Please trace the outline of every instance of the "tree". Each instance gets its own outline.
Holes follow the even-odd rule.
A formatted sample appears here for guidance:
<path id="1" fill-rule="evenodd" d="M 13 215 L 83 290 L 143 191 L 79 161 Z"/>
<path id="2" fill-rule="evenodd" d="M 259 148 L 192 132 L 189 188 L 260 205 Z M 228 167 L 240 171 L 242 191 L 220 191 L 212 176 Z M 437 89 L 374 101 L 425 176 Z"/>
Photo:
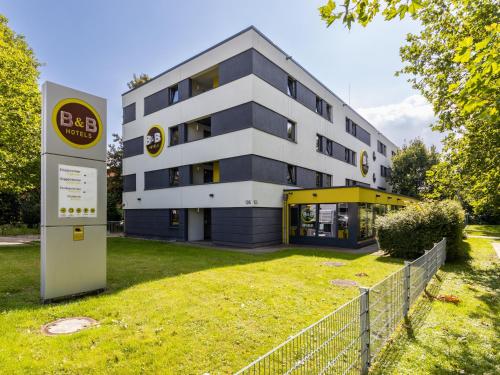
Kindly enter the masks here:
<path id="1" fill-rule="evenodd" d="M 127 85 L 129 89 L 133 89 L 136 88 L 149 81 L 150 79 L 149 75 L 142 73 L 138 76 L 134 73 L 133 75 L 133 79 L 127 83 Z"/>
<path id="2" fill-rule="evenodd" d="M 109 221 L 117 221 L 122 219 L 122 171 L 123 145 L 122 138 L 117 134 L 113 134 L 113 143 L 108 145 L 107 156 L 107 216 Z"/>
<path id="3" fill-rule="evenodd" d="M 438 163 L 438 159 L 439 155 L 434 146 L 427 148 L 421 139 L 416 138 L 407 145 L 403 145 L 402 149 L 398 151 L 392 159 L 393 167 L 391 174 L 390 181 L 393 188 L 394 192 L 414 197 L 421 197 L 428 189 L 426 182 L 426 173 L 431 167 Z"/>
<path id="4" fill-rule="evenodd" d="M 38 86 L 39 68 L 40 64 L 37 60 L 32 50 L 26 42 L 23 36 L 15 33 L 8 27 L 8 19 L 0 14 L 0 192 L 16 194 L 39 188 L 40 174 L 40 147 L 41 97 Z"/>
<path id="5" fill-rule="evenodd" d="M 432 104 L 438 121 L 432 126 L 434 130 L 449 133 L 444 142 L 444 152 L 441 162 L 433 168 L 429 176 L 434 196 L 459 195 L 465 205 L 471 207 L 475 214 L 500 215 L 499 195 L 500 187 L 500 129 L 498 89 L 500 82 L 499 52 L 500 48 L 500 9 L 496 0 L 387 0 L 382 4 L 377 0 L 343 0 L 342 7 L 338 9 L 334 1 L 330 0 L 320 10 L 321 18 L 329 25 L 339 19 L 350 28 L 355 22 L 365 26 L 380 12 L 386 20 L 410 16 L 420 22 L 422 29 L 417 35 L 411 34 L 407 35 L 407 44 L 400 49 L 400 55 L 406 64 L 397 74 L 410 74 L 409 82 Z"/>

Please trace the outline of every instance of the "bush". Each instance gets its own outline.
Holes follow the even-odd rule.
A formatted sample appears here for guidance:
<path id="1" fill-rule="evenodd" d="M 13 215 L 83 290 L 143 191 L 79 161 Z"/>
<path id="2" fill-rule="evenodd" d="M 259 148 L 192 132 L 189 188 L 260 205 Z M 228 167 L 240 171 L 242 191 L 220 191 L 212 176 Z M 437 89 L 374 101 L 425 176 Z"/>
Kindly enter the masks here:
<path id="1" fill-rule="evenodd" d="M 439 242 L 443 237 L 447 237 L 447 260 L 454 260 L 463 256 L 462 251 L 462 242 L 465 214 L 461 206 L 457 201 L 445 200 L 438 202 L 431 201 L 414 203 L 398 211 L 394 211 L 384 216 L 378 217 L 376 221 L 377 238 L 381 249 L 392 256 L 410 259 L 414 259 L 423 254 L 425 250 L 431 249 L 434 243 Z"/>

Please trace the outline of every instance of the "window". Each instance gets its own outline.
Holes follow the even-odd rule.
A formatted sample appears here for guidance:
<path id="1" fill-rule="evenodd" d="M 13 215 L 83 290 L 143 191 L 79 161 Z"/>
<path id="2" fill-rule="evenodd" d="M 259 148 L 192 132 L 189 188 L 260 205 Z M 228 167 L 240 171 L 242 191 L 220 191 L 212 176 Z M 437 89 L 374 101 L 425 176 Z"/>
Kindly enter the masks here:
<path id="1" fill-rule="evenodd" d="M 390 169 L 384 166 L 381 166 L 381 176 L 384 177 L 389 177 L 390 173 L 389 170 Z"/>
<path id="2" fill-rule="evenodd" d="M 361 241 L 371 239 L 375 237 L 374 222 L 375 216 L 374 214 L 373 205 L 368 203 L 360 203 L 358 206 L 359 229 L 357 241 Z"/>
<path id="3" fill-rule="evenodd" d="M 329 156 L 332 156 L 333 154 L 333 142 L 329 139 L 327 139 L 326 144 L 326 151 Z"/>
<path id="4" fill-rule="evenodd" d="M 332 176 L 328 174 L 324 174 L 323 177 L 323 187 L 331 187 L 332 185 Z"/>
<path id="5" fill-rule="evenodd" d="M 293 122 L 289 120 L 288 119 L 287 126 L 287 137 L 289 141 L 291 141 L 295 142 L 296 140 L 296 124 Z"/>
<path id="6" fill-rule="evenodd" d="M 291 185 L 295 185 L 297 184 L 296 173 L 296 166 L 291 165 L 287 165 L 287 184 Z"/>
<path id="7" fill-rule="evenodd" d="M 377 141 L 377 145 L 378 151 L 379 152 L 384 155 L 386 155 L 387 149 L 386 145 L 379 141 Z"/>
<path id="8" fill-rule="evenodd" d="M 332 119 L 332 106 L 330 104 L 326 104 L 326 112 L 327 118 L 331 123 Z"/>
<path id="9" fill-rule="evenodd" d="M 190 78 L 191 86 L 191 96 L 195 96 L 210 90 L 219 86 L 219 70 L 217 65 L 197 75 Z"/>
<path id="10" fill-rule="evenodd" d="M 348 118 L 346 118 L 346 132 L 347 132 L 356 137 L 357 135 L 357 124 Z"/>
<path id="11" fill-rule="evenodd" d="M 123 107 L 123 124 L 133 121 L 136 119 L 136 107 L 135 103 L 130 104 L 130 105 Z"/>
<path id="12" fill-rule="evenodd" d="M 293 77 L 288 76 L 287 85 L 287 93 L 290 97 L 295 98 L 297 97 L 297 81 L 292 78 Z"/>
<path id="13" fill-rule="evenodd" d="M 320 172 L 316 172 L 316 187 L 322 187 L 323 185 L 323 174 Z"/>
<path id="14" fill-rule="evenodd" d="M 337 204 L 319 204 L 319 210 L 318 237 L 335 238 L 336 236 L 336 230 L 335 230 L 337 211 Z"/>
<path id="15" fill-rule="evenodd" d="M 353 151 L 347 148 L 345 150 L 345 162 L 350 163 L 348 164 L 356 165 L 356 152 Z"/>
<path id="16" fill-rule="evenodd" d="M 316 204 L 311 204 L 307 205 L 300 205 L 300 227 L 299 234 L 300 236 L 315 237 L 316 233 Z"/>
<path id="17" fill-rule="evenodd" d="M 321 135 L 317 134 L 316 139 L 316 151 L 321 152 L 323 151 L 323 137 Z"/>
<path id="18" fill-rule="evenodd" d="M 169 88 L 169 105 L 176 103 L 179 101 L 179 92 L 178 85 L 174 85 Z"/>
<path id="19" fill-rule="evenodd" d="M 170 128 L 169 129 L 169 146 L 179 145 L 179 126 L 175 126 Z"/>
<path id="20" fill-rule="evenodd" d="M 171 168 L 169 171 L 169 186 L 179 186 L 180 178 L 179 169 L 177 168 Z"/>
<path id="21" fill-rule="evenodd" d="M 170 226 L 178 226 L 179 224 L 179 210 L 177 209 L 170 209 Z"/>
<path id="22" fill-rule="evenodd" d="M 323 113 L 323 101 L 320 97 L 316 96 L 316 105 L 315 110 L 318 114 L 322 115 Z"/>
<path id="23" fill-rule="evenodd" d="M 392 156 L 393 158 L 396 154 L 396 152 L 395 151 L 391 151 Z"/>

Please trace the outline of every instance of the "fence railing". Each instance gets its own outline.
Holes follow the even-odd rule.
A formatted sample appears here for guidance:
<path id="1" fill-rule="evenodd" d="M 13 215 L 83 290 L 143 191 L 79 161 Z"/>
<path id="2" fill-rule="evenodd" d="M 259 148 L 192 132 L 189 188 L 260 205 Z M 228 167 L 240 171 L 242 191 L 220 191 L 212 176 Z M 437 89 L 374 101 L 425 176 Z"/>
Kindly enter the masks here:
<path id="1" fill-rule="evenodd" d="M 107 221 L 107 232 L 108 234 L 117 233 L 122 233 L 124 229 L 124 226 L 123 221 Z"/>
<path id="2" fill-rule="evenodd" d="M 281 374 L 285 375 L 300 374 L 366 374 L 371 363 L 383 347 L 398 325 L 407 314 L 411 306 L 423 291 L 433 276 L 444 263 L 446 255 L 446 239 L 444 238 L 422 256 L 411 262 L 405 262 L 405 266 L 370 288 L 360 288 L 360 295 L 287 340 L 283 343 L 236 373 L 236 375 L 259 374 Z"/>

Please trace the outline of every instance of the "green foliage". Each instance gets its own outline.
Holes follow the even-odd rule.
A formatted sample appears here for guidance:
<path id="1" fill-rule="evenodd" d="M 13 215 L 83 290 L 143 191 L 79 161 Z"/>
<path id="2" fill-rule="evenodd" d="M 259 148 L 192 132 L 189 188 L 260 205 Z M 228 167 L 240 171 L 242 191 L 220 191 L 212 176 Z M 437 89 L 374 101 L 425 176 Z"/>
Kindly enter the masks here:
<path id="1" fill-rule="evenodd" d="M 381 12 L 386 20 L 405 17 L 407 13 L 418 20 L 422 27 L 419 34 L 407 34 L 407 44 L 400 49 L 400 55 L 406 64 L 399 73 L 409 74 L 411 84 L 432 104 L 438 121 L 434 126 L 435 130 L 449 133 L 444 143 L 443 160 L 433 168 L 429 176 L 429 184 L 434 187 L 429 196 L 434 198 L 457 197 L 477 215 L 500 217 L 500 127 L 498 89 L 500 85 L 500 66 L 499 62 L 500 44 L 500 9 L 496 0 L 386 0 L 383 5 L 377 0 L 344 0 L 343 5 L 338 11 L 334 1 L 330 1 L 320 9 L 321 18 L 329 25 L 340 18 L 349 28 L 355 21 L 364 26 L 371 21 L 376 13 Z"/>
<path id="2" fill-rule="evenodd" d="M 0 191 L 18 193 L 30 190 L 38 186 L 40 177 L 40 128 L 41 96 L 38 88 L 39 64 L 23 36 L 16 34 L 8 27 L 7 20 L 4 16 L 0 15 Z"/>
<path id="3" fill-rule="evenodd" d="M 426 180 L 426 173 L 433 165 L 437 164 L 439 156 L 433 145 L 430 149 L 426 147 L 422 140 L 417 138 L 413 140 L 407 145 L 403 145 L 402 149 L 398 151 L 392 159 L 392 168 L 390 180 L 394 192 L 405 195 L 415 197 L 421 197 L 423 193 L 427 190 Z"/>
<path id="4" fill-rule="evenodd" d="M 19 204 L 18 195 L 14 193 L 10 192 L 0 192 L 0 225 L 12 223 L 19 221 Z"/>
<path id="5" fill-rule="evenodd" d="M 108 145 L 107 156 L 107 217 L 108 221 L 117 221 L 122 220 L 122 171 L 123 145 L 122 138 L 117 134 L 113 134 L 113 143 Z"/>
<path id="6" fill-rule="evenodd" d="M 381 249 L 392 256 L 413 259 L 423 254 L 425 250 L 431 249 L 434 243 L 439 242 L 443 237 L 447 237 L 447 260 L 454 260 L 463 256 L 462 251 L 462 243 L 465 213 L 457 201 L 446 200 L 439 202 L 432 201 L 415 203 L 400 210 L 391 212 L 385 216 L 377 217 L 376 224 L 377 236 Z"/>
<path id="7" fill-rule="evenodd" d="M 138 76 L 134 73 L 133 75 L 133 79 L 127 83 L 127 85 L 129 89 L 133 89 L 136 88 L 149 81 L 150 79 L 149 75 L 142 73 Z"/>

